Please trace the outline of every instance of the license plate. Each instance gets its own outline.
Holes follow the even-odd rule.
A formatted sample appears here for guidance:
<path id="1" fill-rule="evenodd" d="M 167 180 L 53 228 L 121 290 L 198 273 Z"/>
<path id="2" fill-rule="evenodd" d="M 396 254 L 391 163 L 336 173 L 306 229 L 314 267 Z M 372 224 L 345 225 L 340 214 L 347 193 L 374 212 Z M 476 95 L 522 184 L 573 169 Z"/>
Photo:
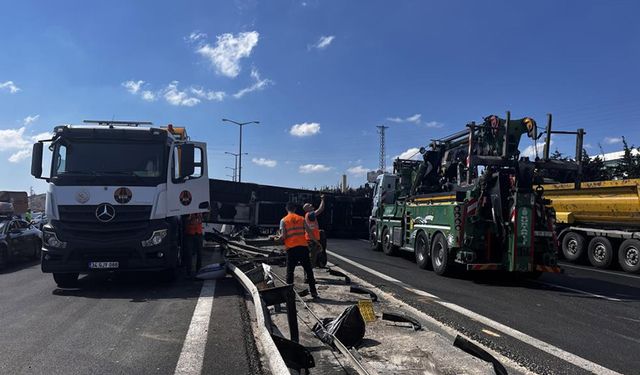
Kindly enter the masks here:
<path id="1" fill-rule="evenodd" d="M 119 268 L 119 262 L 89 262 L 89 268 L 92 269 L 112 269 Z"/>

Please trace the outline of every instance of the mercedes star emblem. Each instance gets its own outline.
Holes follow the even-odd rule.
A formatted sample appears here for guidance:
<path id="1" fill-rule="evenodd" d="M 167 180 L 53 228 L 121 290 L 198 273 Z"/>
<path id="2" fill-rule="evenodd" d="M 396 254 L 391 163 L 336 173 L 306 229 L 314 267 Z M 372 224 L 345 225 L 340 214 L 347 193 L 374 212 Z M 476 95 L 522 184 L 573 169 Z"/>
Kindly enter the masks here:
<path id="1" fill-rule="evenodd" d="M 103 203 L 98 206 L 95 213 L 96 217 L 99 221 L 104 222 L 104 223 L 109 222 L 114 219 L 116 214 L 115 212 L 115 208 L 111 205 L 107 203 Z"/>

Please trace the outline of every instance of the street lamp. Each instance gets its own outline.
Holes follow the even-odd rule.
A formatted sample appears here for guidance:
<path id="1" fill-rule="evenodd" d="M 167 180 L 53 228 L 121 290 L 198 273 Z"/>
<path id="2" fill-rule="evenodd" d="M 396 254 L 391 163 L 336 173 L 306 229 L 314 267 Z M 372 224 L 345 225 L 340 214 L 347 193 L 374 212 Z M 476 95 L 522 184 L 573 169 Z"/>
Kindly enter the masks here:
<path id="1" fill-rule="evenodd" d="M 238 158 L 240 155 L 240 154 L 229 152 L 225 152 L 225 154 L 233 155 L 234 157 L 234 183 L 236 180 L 237 171 L 238 167 Z M 248 155 L 248 153 L 244 152 L 246 153 L 241 153 L 244 155 Z"/>
<path id="2" fill-rule="evenodd" d="M 240 123 L 229 119 L 223 118 L 222 121 L 225 122 L 229 122 L 235 124 L 239 126 L 239 149 L 238 156 L 239 160 L 238 167 L 238 182 L 241 182 L 242 157 L 242 130 L 244 125 L 251 124 L 259 124 L 259 121 L 252 121 Z"/>

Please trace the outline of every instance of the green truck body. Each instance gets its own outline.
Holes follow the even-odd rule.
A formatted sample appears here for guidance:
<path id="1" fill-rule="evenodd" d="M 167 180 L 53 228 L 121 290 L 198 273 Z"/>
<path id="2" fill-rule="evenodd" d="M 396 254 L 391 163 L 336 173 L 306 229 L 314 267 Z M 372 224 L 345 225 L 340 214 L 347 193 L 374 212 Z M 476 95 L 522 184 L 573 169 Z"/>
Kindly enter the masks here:
<path id="1" fill-rule="evenodd" d="M 520 157 L 517 149 L 520 136 L 525 133 L 536 138 L 536 130 L 531 131 L 531 119 L 503 120 L 493 116 L 485 119 L 483 125 L 469 124 L 469 130 L 433 143 L 430 150 L 420 149 L 424 160 L 395 160 L 393 173 L 382 174 L 377 177 L 370 223 L 371 246 L 391 255 L 398 251 L 414 252 L 418 267 L 425 268 L 431 266 L 437 274 L 447 274 L 457 266 L 466 270 L 498 270 L 536 275 L 542 272 L 560 272 L 557 262 L 557 240 L 553 231 L 554 212 L 544 204 L 543 190 L 535 187 L 536 171 L 546 167 L 579 170 L 577 163 L 549 164 L 545 158 L 532 161 Z M 550 122 L 546 130 L 551 133 Z M 487 135 L 493 136 L 489 143 Z"/>

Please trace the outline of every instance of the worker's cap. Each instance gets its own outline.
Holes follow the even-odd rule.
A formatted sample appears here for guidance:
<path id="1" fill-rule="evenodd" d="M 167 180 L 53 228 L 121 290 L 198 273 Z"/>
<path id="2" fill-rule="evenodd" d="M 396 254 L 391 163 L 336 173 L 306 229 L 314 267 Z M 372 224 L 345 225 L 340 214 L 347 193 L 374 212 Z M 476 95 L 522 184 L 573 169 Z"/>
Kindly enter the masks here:
<path id="1" fill-rule="evenodd" d="M 305 203 L 303 206 L 303 210 L 306 211 L 308 211 L 313 210 L 313 206 L 309 203 Z"/>

